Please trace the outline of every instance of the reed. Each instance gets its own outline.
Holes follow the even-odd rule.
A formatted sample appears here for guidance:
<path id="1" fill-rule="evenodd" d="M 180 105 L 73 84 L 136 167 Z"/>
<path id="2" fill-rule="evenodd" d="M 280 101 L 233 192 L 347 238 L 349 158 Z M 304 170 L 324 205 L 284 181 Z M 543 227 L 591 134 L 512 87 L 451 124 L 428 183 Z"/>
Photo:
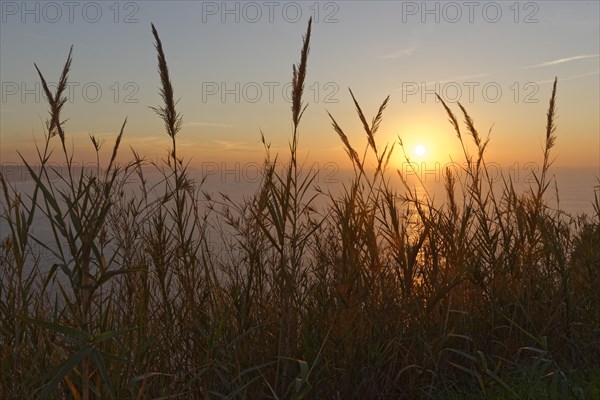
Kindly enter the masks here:
<path id="1" fill-rule="evenodd" d="M 308 106 L 302 99 L 313 27 L 309 20 L 298 63 L 292 67 L 292 128 L 288 154 L 272 154 L 268 140 L 262 135 L 265 152 L 261 182 L 253 196 L 237 202 L 224 193 L 215 196 L 190 177 L 187 163 L 176 151 L 182 123 L 165 51 L 157 29 L 151 26 L 157 54 L 162 105 L 152 108 L 162 121 L 171 146 L 163 160 L 150 162 L 132 150 L 132 161 L 123 165 L 116 162 L 127 120 L 121 126 L 106 165 L 101 165 L 102 142 L 89 137 L 98 158 L 95 170 L 76 169 L 65 143 L 69 134 L 61 117 L 72 59 L 70 50 L 54 94 L 36 65 L 50 110 L 43 141 L 38 149 L 39 170 L 22 158 L 36 186 L 31 194 L 20 193 L 0 174 L 4 207 L 1 215 L 8 228 L 0 244 L 0 378 L 0 398 L 150 399 L 159 398 L 383 399 L 485 398 L 596 398 L 600 392 L 599 347 L 600 311 L 600 207 L 597 195 L 594 215 L 573 216 L 549 206 L 550 173 L 556 137 L 557 81 L 550 94 L 541 171 L 527 192 L 519 192 L 508 176 L 495 183 L 485 158 L 490 136 L 483 138 L 464 106 L 441 103 L 464 153 L 465 166 L 461 173 L 445 170 L 445 201 L 439 204 L 410 185 L 407 175 L 390 167 L 390 160 L 399 149 L 408 161 L 401 139 L 390 145 L 378 143 L 377 136 L 390 97 L 386 97 L 370 122 L 352 89 L 348 94 L 366 138 L 363 150 L 353 146 L 347 133 L 330 113 L 333 131 L 342 143 L 355 172 L 339 192 L 322 192 L 315 187 L 316 172 L 307 170 L 298 158 L 302 117 Z M 32 225 L 40 214 L 52 231 L 52 242 L 40 240 Z M 63 174 L 49 164 L 56 140 L 69 172 Z M 159 173 L 158 182 L 147 177 L 149 168 Z M 393 176 L 399 175 L 402 186 L 392 185 Z M 317 197 L 327 206 L 316 208 Z"/>

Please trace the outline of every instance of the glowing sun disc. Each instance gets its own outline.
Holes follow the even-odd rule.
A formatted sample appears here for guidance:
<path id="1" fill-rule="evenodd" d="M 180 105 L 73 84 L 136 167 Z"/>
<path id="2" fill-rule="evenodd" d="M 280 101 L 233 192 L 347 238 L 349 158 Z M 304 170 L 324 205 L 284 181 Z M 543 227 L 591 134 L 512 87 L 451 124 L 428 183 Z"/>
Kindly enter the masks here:
<path id="1" fill-rule="evenodd" d="M 417 145 L 414 150 L 416 155 L 420 156 L 424 156 L 426 154 L 426 150 L 425 146 L 421 145 Z"/>

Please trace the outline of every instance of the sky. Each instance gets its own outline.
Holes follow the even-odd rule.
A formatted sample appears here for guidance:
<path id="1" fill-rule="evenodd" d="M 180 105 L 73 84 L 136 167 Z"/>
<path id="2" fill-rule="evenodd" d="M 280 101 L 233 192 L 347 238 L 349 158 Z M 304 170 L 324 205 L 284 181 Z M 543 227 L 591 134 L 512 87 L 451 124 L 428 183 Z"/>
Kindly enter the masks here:
<path id="1" fill-rule="evenodd" d="M 292 130 L 289 91 L 293 64 L 299 61 L 302 39 L 309 17 L 314 20 L 305 93 L 308 106 L 300 128 L 301 155 L 312 164 L 324 166 L 331 162 L 349 167 L 341 142 L 332 128 L 327 112 L 331 112 L 356 148 L 361 149 L 367 142 L 349 92 L 350 87 L 370 120 L 388 94 L 391 98 L 376 138 L 381 147 L 401 138 L 410 160 L 444 164 L 460 158 L 460 147 L 443 107 L 434 97 L 437 92 L 458 114 L 458 102 L 465 106 L 483 137 L 491 131 L 488 160 L 523 169 L 529 163 L 541 163 L 547 109 L 554 77 L 558 77 L 556 166 L 600 168 L 600 1 L 486 1 L 426 2 L 399 1 L 213 2 L 203 1 L 43 2 L 1 1 L 0 76 L 2 87 L 0 110 L 0 163 L 20 163 L 18 151 L 29 161 L 35 162 L 35 142 L 41 142 L 48 108 L 34 66 L 35 62 L 48 80 L 56 83 L 71 45 L 74 50 L 67 105 L 63 110 L 67 140 L 78 162 L 91 162 L 95 159 L 89 134 L 106 141 L 102 157 L 109 157 L 113 141 L 124 119 L 128 118 L 119 160 L 131 159 L 130 147 L 149 159 L 163 159 L 170 144 L 162 122 L 149 107 L 161 105 L 156 57 L 150 24 L 154 22 L 163 43 L 184 128 L 177 137 L 179 150 L 195 169 L 214 163 L 236 164 L 260 161 L 264 155 L 261 131 L 274 152 L 285 154 Z M 398 151 L 391 163 L 399 169 L 404 159 Z"/>

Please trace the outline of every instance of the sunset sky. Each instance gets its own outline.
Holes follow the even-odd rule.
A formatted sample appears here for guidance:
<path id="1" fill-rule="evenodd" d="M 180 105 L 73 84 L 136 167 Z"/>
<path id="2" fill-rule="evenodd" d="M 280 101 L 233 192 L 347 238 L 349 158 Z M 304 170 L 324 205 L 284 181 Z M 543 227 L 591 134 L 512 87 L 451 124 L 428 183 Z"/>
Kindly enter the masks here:
<path id="1" fill-rule="evenodd" d="M 275 151 L 284 152 L 291 133 L 291 112 L 287 91 L 293 63 L 298 63 L 302 38 L 310 15 L 314 20 L 305 97 L 309 105 L 301 126 L 300 147 L 312 161 L 347 163 L 340 141 L 331 127 L 326 111 L 334 115 L 355 146 L 361 149 L 366 141 L 348 91 L 350 86 L 370 120 L 387 94 L 392 96 L 377 138 L 381 144 L 402 138 L 411 159 L 441 162 L 460 157 L 458 144 L 444 110 L 433 94 L 437 91 L 458 113 L 457 100 L 468 109 L 482 135 L 492 128 L 489 159 L 508 164 L 540 161 L 548 101 L 554 76 L 558 77 L 558 117 L 556 166 L 600 167 L 600 26 L 600 1 L 458 2 L 343 1 L 337 2 L 201 2 L 197 1 L 79 2 L 72 6 L 62 2 L 2 2 L 0 65 L 2 88 L 0 138 L 2 163 L 18 162 L 17 149 L 26 157 L 33 157 L 34 139 L 42 140 L 47 108 L 34 67 L 35 61 L 48 80 L 56 82 L 72 43 L 74 47 L 70 98 L 64 109 L 68 141 L 73 143 L 76 160 L 90 160 L 92 147 L 87 134 L 106 139 L 106 154 L 125 117 L 129 120 L 122 148 L 122 161 L 130 157 L 129 145 L 148 158 L 163 157 L 170 143 L 160 120 L 148 106 L 160 106 L 159 82 L 150 24 L 154 22 L 164 46 L 184 127 L 178 137 L 181 150 L 194 167 L 206 161 L 257 161 L 262 158 L 261 129 Z"/>

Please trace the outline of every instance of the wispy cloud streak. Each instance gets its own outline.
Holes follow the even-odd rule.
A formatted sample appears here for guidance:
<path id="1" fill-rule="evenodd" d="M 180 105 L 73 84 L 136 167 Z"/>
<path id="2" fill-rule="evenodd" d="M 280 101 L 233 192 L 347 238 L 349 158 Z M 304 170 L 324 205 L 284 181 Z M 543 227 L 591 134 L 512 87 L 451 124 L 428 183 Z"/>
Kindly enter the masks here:
<path id="1" fill-rule="evenodd" d="M 392 53 L 387 54 L 378 56 L 375 58 L 382 59 L 396 59 L 409 56 L 413 54 L 416 50 L 414 47 L 408 47 L 410 48 L 401 49 Z"/>
<path id="2" fill-rule="evenodd" d="M 563 78 L 559 78 L 560 83 L 561 82 L 588 77 L 598 75 L 600 74 L 600 71 L 595 71 L 587 73 L 573 76 Z M 540 84 L 544 84 L 553 83 L 555 79 L 547 79 L 549 80 L 544 80 L 535 82 L 535 83 Z"/>
<path id="3" fill-rule="evenodd" d="M 197 121 L 192 122 L 184 123 L 183 126 L 198 127 L 206 127 L 225 128 L 232 128 L 236 126 L 228 124 L 222 123 L 216 123 Z"/>
<path id="4" fill-rule="evenodd" d="M 538 68 L 556 65 L 584 59 L 598 58 L 600 55 L 598 54 L 594 54 L 592 55 L 581 55 L 558 59 L 542 63 L 523 67 L 523 69 L 527 69 Z"/>

